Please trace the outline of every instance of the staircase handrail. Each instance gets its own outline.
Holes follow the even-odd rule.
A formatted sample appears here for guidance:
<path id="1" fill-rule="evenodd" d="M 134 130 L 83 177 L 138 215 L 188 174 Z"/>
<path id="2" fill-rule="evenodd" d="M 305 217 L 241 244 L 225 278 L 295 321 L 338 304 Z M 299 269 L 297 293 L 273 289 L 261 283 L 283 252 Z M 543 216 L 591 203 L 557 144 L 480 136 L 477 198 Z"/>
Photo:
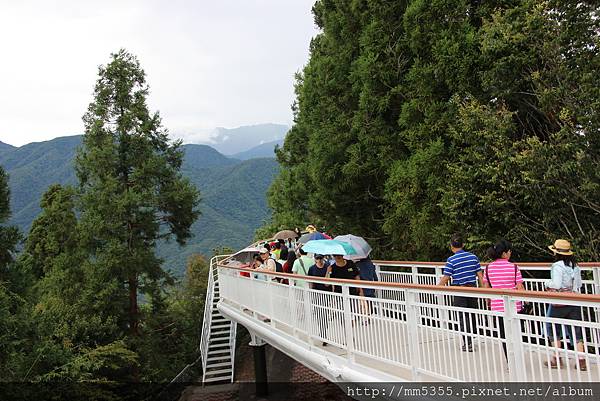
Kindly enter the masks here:
<path id="1" fill-rule="evenodd" d="M 212 318 L 212 314 L 214 295 L 214 287 L 218 279 L 217 272 L 217 265 L 232 255 L 215 255 L 210 261 L 204 309 L 204 314 L 199 349 L 202 360 L 202 368 L 203 378 L 206 373 L 207 360 L 208 356 L 208 349 L 210 341 L 210 334 Z"/>

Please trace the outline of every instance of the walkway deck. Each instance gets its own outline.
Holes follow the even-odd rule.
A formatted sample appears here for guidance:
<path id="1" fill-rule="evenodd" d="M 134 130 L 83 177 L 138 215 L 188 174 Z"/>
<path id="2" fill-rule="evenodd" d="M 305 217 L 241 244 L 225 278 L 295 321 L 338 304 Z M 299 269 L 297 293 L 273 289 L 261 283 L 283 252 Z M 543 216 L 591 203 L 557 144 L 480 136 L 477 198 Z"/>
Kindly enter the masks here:
<path id="1" fill-rule="evenodd" d="M 334 283 L 342 288 L 342 293 L 326 293 L 299 286 L 284 285 L 262 276 L 244 278 L 236 268 L 218 266 L 221 297 L 218 309 L 227 318 L 245 326 L 255 335 L 332 381 L 485 382 L 523 381 L 532 382 L 600 382 L 600 324 L 597 319 L 600 309 L 600 297 L 596 295 L 585 296 L 485 289 L 445 288 L 419 284 L 361 283 L 361 287 L 375 288 L 380 293 L 380 298 L 368 299 L 350 295 L 350 289 L 357 283 L 345 280 L 317 280 L 305 278 L 299 280 L 326 283 Z M 578 353 L 566 340 L 561 348 L 556 348 L 547 342 L 546 323 L 554 323 L 571 332 L 575 324 L 583 329 L 585 353 Z M 472 296 L 483 300 L 502 297 L 507 307 L 504 313 L 453 307 L 449 302 L 452 295 Z M 581 308 L 586 321 L 550 319 L 543 316 L 543 312 L 550 303 L 572 304 Z M 473 339 L 473 352 L 462 352 L 462 335 L 459 330 L 460 317 L 478 327 L 466 330 Z M 516 301 L 532 301 L 541 316 L 516 314 Z M 552 369 L 544 364 L 554 356 L 568 362 L 560 369 Z M 583 371 L 575 367 L 577 359 L 585 359 L 588 370 Z M 507 340 L 499 338 L 497 327 L 504 325 Z M 504 356 L 503 344 L 507 346 L 508 362 Z"/>

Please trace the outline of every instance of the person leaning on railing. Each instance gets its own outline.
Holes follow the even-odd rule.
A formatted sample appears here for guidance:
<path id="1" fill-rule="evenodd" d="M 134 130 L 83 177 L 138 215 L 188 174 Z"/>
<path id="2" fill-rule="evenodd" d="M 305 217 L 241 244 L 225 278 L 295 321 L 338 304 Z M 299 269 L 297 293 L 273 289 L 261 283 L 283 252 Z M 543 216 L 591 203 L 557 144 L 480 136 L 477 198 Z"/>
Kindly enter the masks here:
<path id="1" fill-rule="evenodd" d="M 567 292 L 580 293 L 580 289 L 582 285 L 581 271 L 575 260 L 569 241 L 562 239 L 558 239 L 548 248 L 554 253 L 555 261 L 551 267 L 551 279 L 544 284 L 548 291 L 559 292 Z M 547 334 L 554 347 L 561 348 L 561 342 L 565 336 L 565 331 L 567 336 L 572 344 L 576 341 L 576 348 L 579 355 L 578 361 L 575 367 L 583 371 L 587 370 L 586 360 L 581 356 L 584 352 L 583 333 L 581 326 L 576 325 L 569 326 L 547 323 L 546 328 Z M 546 317 L 577 320 L 582 321 L 581 306 L 569 305 L 551 304 L 548 308 Z M 562 367 L 562 360 L 553 355 L 549 362 L 545 361 L 546 365 L 556 369 Z M 575 339 L 572 337 L 574 332 Z"/>
<path id="2" fill-rule="evenodd" d="M 270 253 L 268 248 L 264 247 L 259 250 L 259 254 L 262 261 L 261 265 L 254 270 L 259 271 L 265 271 L 275 273 L 276 271 L 276 265 L 275 260 L 271 258 Z M 269 279 L 266 275 L 261 275 L 257 277 L 266 281 Z"/>
<path id="3" fill-rule="evenodd" d="M 479 259 L 473 254 L 464 250 L 464 242 L 460 234 L 456 233 L 451 237 L 450 248 L 454 254 L 448 258 L 443 271 L 443 275 L 438 284 L 443 287 L 451 280 L 453 286 L 476 287 L 477 281 L 482 285 L 482 270 Z M 472 339 L 471 335 L 465 335 L 465 333 L 473 333 L 477 332 L 476 318 L 474 313 L 458 312 L 460 329 L 463 334 L 463 351 L 473 352 Z M 454 296 L 453 305 L 457 307 L 476 309 L 478 308 L 478 301 L 476 297 Z M 469 316 L 468 320 L 465 315 Z"/>

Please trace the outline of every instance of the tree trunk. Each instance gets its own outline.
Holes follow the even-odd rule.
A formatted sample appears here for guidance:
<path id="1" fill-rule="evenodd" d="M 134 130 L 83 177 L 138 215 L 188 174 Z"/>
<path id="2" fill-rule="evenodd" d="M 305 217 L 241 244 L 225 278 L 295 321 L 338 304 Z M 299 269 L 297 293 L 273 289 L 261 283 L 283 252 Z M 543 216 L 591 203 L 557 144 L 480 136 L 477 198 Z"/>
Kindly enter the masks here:
<path id="1" fill-rule="evenodd" d="M 139 337 L 138 316 L 137 291 L 137 279 L 136 275 L 130 275 L 128 280 L 129 284 L 129 294 L 130 308 L 129 312 L 130 328 L 130 335 L 132 338 Z M 139 374 L 139 369 L 137 365 L 133 365 L 131 368 L 132 377 L 135 382 L 139 382 L 140 379 Z"/>

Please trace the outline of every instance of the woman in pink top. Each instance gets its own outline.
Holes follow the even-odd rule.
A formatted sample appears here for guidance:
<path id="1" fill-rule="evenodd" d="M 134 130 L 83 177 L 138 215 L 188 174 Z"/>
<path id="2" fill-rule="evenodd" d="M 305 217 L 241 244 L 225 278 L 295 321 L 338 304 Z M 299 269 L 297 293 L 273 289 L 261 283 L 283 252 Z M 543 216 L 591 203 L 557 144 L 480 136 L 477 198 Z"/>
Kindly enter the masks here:
<path id="1" fill-rule="evenodd" d="M 493 261 L 486 267 L 484 275 L 484 286 L 490 288 L 524 290 L 522 275 L 517 265 L 509 261 L 512 253 L 512 247 L 511 243 L 503 239 L 488 249 L 487 254 Z M 490 306 L 492 311 L 504 313 L 504 301 L 501 299 L 492 299 Z M 503 317 L 499 316 L 497 321 L 498 323 L 498 333 L 501 339 L 505 339 L 505 334 Z M 522 308 L 522 302 L 518 301 L 516 306 L 519 313 Z M 504 340 L 502 344 L 505 356 L 507 356 L 506 343 Z"/>

